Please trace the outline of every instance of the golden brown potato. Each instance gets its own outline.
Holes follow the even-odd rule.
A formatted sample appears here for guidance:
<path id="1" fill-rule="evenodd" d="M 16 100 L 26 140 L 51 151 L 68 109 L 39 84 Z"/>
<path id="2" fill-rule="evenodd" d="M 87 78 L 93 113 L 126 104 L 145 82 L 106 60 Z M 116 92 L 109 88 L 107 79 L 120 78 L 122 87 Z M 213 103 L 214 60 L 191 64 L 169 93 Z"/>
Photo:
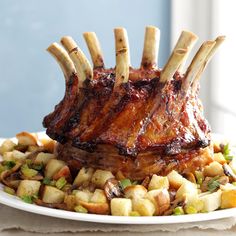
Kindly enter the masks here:
<path id="1" fill-rule="evenodd" d="M 41 185 L 40 181 L 30 180 L 21 180 L 19 186 L 17 190 L 17 195 L 18 197 L 22 197 L 29 196 L 38 195 L 39 189 Z"/>
<path id="2" fill-rule="evenodd" d="M 73 211 L 75 207 L 77 204 L 76 200 L 76 196 L 74 195 L 66 195 L 64 199 L 64 203 L 65 203 L 68 209 L 68 210 Z"/>
<path id="3" fill-rule="evenodd" d="M 52 203 L 50 204 L 56 203 L 60 203 L 64 202 L 65 194 L 64 192 L 54 187 L 50 186 L 45 186 L 43 193 L 42 201 L 45 203 Z"/>
<path id="4" fill-rule="evenodd" d="M 221 204 L 221 196 L 222 192 L 223 191 L 219 190 L 216 192 L 212 193 L 201 196 L 200 195 L 200 199 L 203 203 L 203 207 L 202 211 L 205 212 L 210 212 L 215 210 L 219 208 L 220 208 Z"/>
<path id="5" fill-rule="evenodd" d="M 138 212 L 141 216 L 153 216 L 156 211 L 156 208 L 154 204 L 148 199 L 139 199 L 141 198 L 132 200 L 132 202 L 133 210 Z"/>
<path id="6" fill-rule="evenodd" d="M 50 161 L 48 160 L 55 159 L 56 159 L 56 156 L 53 154 L 49 153 L 39 152 L 34 161 L 36 165 L 37 164 L 41 164 L 41 163 L 45 165 Z"/>
<path id="7" fill-rule="evenodd" d="M 128 198 L 133 199 L 142 198 L 146 195 L 147 191 L 147 189 L 142 185 L 130 185 L 132 186 L 128 186 L 124 189 L 125 197 Z"/>
<path id="8" fill-rule="evenodd" d="M 93 175 L 94 171 L 94 169 L 92 168 L 87 168 L 83 167 L 82 170 L 81 168 L 75 179 L 73 185 L 78 186 L 78 187 L 82 185 L 82 184 L 87 186 L 90 181 Z"/>
<path id="9" fill-rule="evenodd" d="M 186 180 L 180 187 L 176 193 L 176 198 L 179 199 L 184 199 L 185 195 L 188 194 L 196 195 L 198 194 L 198 190 L 196 184 L 195 184 L 191 182 Z"/>
<path id="10" fill-rule="evenodd" d="M 50 178 L 52 178 L 54 174 L 56 174 L 60 169 L 66 165 L 65 162 L 64 162 L 60 160 L 54 159 L 50 159 L 52 160 L 49 160 L 46 166 L 45 171 L 45 177 Z"/>
<path id="11" fill-rule="evenodd" d="M 165 189 L 152 190 L 147 193 L 145 197 L 146 198 L 150 200 L 155 206 L 155 215 L 162 215 L 165 211 L 169 209 L 170 205 L 170 199 L 169 192 L 164 188 Z"/>
<path id="12" fill-rule="evenodd" d="M 224 155 L 220 152 L 216 153 L 214 153 L 213 159 L 215 159 L 213 160 L 221 164 L 222 165 L 226 163 L 227 162 L 225 158 L 224 159 Z"/>
<path id="13" fill-rule="evenodd" d="M 90 202 L 97 203 L 106 203 L 108 202 L 105 194 L 104 190 L 98 189 L 97 188 L 90 199 Z"/>
<path id="14" fill-rule="evenodd" d="M 114 178 L 114 176 L 110 171 L 100 170 L 96 170 L 92 177 L 91 182 L 97 186 L 99 188 L 103 189 L 103 188 L 105 184 L 108 179 Z"/>
<path id="15" fill-rule="evenodd" d="M 232 208 L 236 207 L 236 189 L 230 189 L 232 190 L 227 190 L 222 192 L 221 199 L 221 208 Z"/>
<path id="16" fill-rule="evenodd" d="M 111 214 L 115 216 L 129 216 L 129 215 L 132 210 L 132 201 L 130 199 L 120 198 L 113 198 L 111 201 Z"/>
<path id="17" fill-rule="evenodd" d="M 152 177 L 148 187 L 149 192 L 151 190 L 164 188 L 169 189 L 169 181 L 167 177 L 159 176 L 158 177 L 155 173 Z"/>
<path id="18" fill-rule="evenodd" d="M 211 162 L 208 166 L 205 167 L 203 172 L 205 176 L 213 177 L 218 176 L 222 176 L 224 175 L 224 171 L 222 165 L 216 161 Z"/>
<path id="19" fill-rule="evenodd" d="M 14 142 L 9 139 L 8 139 L 4 141 L 0 147 L 0 155 L 2 155 L 6 152 L 10 152 L 14 150 L 14 148 L 16 145 Z"/>
<path id="20" fill-rule="evenodd" d="M 167 176 L 167 177 L 172 188 L 178 189 L 183 183 L 186 179 L 184 177 L 174 170 L 172 170 Z"/>
<path id="21" fill-rule="evenodd" d="M 86 202 L 90 202 L 90 200 L 93 195 L 94 194 L 89 191 L 85 190 L 81 191 L 83 190 L 78 190 L 75 195 L 76 197 L 76 201 L 78 205 L 80 201 Z"/>

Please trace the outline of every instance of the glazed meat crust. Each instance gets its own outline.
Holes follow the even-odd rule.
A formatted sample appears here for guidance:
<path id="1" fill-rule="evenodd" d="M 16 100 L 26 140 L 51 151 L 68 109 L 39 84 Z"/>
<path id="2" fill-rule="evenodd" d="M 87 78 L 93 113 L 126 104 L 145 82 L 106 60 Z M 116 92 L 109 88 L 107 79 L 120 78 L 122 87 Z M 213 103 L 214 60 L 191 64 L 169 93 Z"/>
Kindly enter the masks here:
<path id="1" fill-rule="evenodd" d="M 130 77 L 130 82 L 113 92 L 114 78 L 114 74 L 111 69 L 108 72 L 102 69 L 98 69 L 94 74 L 94 80 L 90 81 L 85 81 L 86 86 L 78 93 L 79 89 L 75 77 L 71 77 L 67 85 L 66 95 L 61 103 L 57 105 L 54 112 L 45 117 L 43 124 L 47 129 L 47 134 L 61 143 L 71 142 L 73 146 L 91 152 L 96 151 L 97 144 L 108 144 L 117 148 L 120 154 L 136 157 L 139 152 L 152 151 L 161 155 L 171 155 L 186 152 L 186 150 L 194 150 L 208 146 L 210 141 L 210 130 L 207 122 L 202 115 L 202 108 L 198 96 L 187 95 L 181 88 L 183 77 L 176 73 L 173 80 L 164 86 L 159 81 L 159 77 L 160 71 L 156 70 L 148 71 L 148 74 L 144 71 L 132 70 Z"/>

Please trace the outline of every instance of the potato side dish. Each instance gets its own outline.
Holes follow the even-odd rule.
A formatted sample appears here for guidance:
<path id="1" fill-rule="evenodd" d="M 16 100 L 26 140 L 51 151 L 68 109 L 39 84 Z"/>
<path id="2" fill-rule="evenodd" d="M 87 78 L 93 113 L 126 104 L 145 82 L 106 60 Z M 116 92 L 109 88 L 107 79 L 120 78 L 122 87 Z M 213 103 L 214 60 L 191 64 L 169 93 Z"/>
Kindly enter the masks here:
<path id="1" fill-rule="evenodd" d="M 57 159 L 57 154 L 53 151 L 55 150 L 56 142 L 50 139 L 38 139 L 36 135 L 25 132 L 16 135 L 17 143 L 9 139 L 4 141 L 0 147 L 0 152 L 2 159 L 0 166 L 0 179 L 4 186 L 4 191 L 9 194 L 16 195 L 25 202 L 32 203 L 42 206 L 61 209 L 83 213 L 89 213 L 122 216 L 150 216 L 191 214 L 203 212 L 210 212 L 219 209 L 231 208 L 236 207 L 236 158 L 232 157 L 232 152 L 229 144 L 217 143 L 212 144 L 214 148 L 214 161 L 204 168 L 194 173 L 183 176 L 174 170 L 170 172 L 167 176 L 159 176 L 155 174 L 140 181 L 133 181 L 124 177 L 121 171 L 114 173 L 105 170 L 89 168 L 81 168 L 78 173 L 72 174 L 65 162 Z"/>

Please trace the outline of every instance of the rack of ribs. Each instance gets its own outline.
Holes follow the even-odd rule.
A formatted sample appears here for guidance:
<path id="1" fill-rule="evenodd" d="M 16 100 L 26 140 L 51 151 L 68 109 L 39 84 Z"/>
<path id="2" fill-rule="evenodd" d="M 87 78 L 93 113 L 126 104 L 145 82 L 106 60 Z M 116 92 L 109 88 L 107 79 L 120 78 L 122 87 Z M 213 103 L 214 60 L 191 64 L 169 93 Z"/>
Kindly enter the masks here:
<path id="1" fill-rule="evenodd" d="M 212 161 L 211 132 L 209 125 L 203 114 L 203 107 L 199 98 L 199 80 L 207 64 L 226 37 L 220 36 L 214 40 L 204 42 L 201 46 L 184 72 L 183 67 L 190 52 L 197 40 L 197 36 L 191 32 L 183 31 L 180 36 L 168 60 L 163 69 L 158 68 L 158 52 L 160 36 L 159 30 L 153 26 L 147 26 L 145 34 L 143 54 L 140 69 L 133 69 L 130 63 L 129 46 L 127 34 L 125 28 L 114 28 L 115 41 L 116 67 L 109 69 L 105 68 L 101 47 L 95 33 L 91 32 L 83 33 L 92 59 L 93 69 L 84 54 L 73 39 L 68 36 L 63 37 L 61 41 L 62 47 L 57 42 L 50 45 L 48 50 L 57 61 L 62 69 L 65 77 L 66 85 L 65 95 L 62 101 L 56 106 L 54 111 L 45 117 L 43 123 L 47 133 L 50 137 L 58 141 L 57 150 L 58 157 L 67 162 L 73 173 L 82 167 L 90 167 L 110 170 L 114 173 L 121 171 L 125 177 L 135 180 L 140 180 L 152 174 L 164 175 L 174 169 L 183 174 L 200 169 Z"/>

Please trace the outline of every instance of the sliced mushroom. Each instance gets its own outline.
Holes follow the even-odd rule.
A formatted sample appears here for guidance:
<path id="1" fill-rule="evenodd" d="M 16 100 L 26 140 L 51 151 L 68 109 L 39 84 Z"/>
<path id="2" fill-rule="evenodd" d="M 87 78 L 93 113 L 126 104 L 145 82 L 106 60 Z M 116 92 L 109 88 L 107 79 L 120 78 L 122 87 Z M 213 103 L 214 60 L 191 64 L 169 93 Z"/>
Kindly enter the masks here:
<path id="1" fill-rule="evenodd" d="M 87 209 L 89 213 L 97 214 L 108 215 L 110 212 L 110 207 L 108 203 L 93 203 L 89 202 L 79 201 L 79 204 Z"/>
<path id="2" fill-rule="evenodd" d="M 104 186 L 104 190 L 107 198 L 109 200 L 113 199 L 112 198 L 124 196 L 122 195 L 124 194 L 121 187 L 119 183 L 120 182 L 113 178 L 112 179 L 108 179 L 106 182 Z"/>

